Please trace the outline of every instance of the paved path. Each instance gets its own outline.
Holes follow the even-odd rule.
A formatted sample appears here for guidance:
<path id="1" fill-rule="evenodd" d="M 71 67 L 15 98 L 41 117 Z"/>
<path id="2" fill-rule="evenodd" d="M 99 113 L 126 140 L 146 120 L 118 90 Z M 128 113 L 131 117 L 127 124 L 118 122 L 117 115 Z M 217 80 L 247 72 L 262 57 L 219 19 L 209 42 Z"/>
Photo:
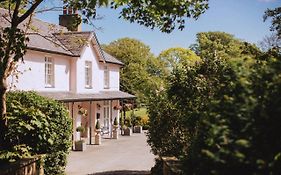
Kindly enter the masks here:
<path id="1" fill-rule="evenodd" d="M 71 152 L 68 158 L 68 163 L 66 169 L 66 175 L 81 175 L 90 174 L 111 175 L 116 174 L 121 175 L 132 175 L 149 174 L 148 172 L 154 164 L 154 160 L 155 156 L 150 152 L 150 148 L 147 144 L 145 134 L 134 134 L 131 136 L 119 136 L 119 140 L 111 139 L 102 139 L 102 145 L 87 145 L 87 150 L 83 152 Z"/>

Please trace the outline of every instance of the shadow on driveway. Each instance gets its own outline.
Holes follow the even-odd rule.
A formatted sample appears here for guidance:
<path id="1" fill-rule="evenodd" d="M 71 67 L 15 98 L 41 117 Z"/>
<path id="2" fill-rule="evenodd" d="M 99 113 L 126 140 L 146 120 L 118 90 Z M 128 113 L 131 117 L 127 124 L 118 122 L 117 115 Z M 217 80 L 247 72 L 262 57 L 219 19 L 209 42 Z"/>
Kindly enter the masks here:
<path id="1" fill-rule="evenodd" d="M 117 171 L 110 171 L 98 173 L 90 174 L 93 175 L 150 175 L 150 171 L 140 171 L 124 170 L 119 170 Z"/>

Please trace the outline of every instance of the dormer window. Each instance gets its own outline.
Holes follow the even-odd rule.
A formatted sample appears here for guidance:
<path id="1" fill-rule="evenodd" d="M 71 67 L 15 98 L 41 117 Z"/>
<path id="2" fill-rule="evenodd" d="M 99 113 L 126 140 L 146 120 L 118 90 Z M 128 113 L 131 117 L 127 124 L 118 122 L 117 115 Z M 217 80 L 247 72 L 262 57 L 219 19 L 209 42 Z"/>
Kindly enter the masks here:
<path id="1" fill-rule="evenodd" d="M 50 57 L 45 57 L 45 87 L 54 87 L 54 66 L 53 59 Z"/>
<path id="2" fill-rule="evenodd" d="M 105 89 L 109 89 L 110 80 L 109 77 L 109 71 L 107 66 L 105 66 L 104 69 L 104 87 Z"/>
<path id="3" fill-rule="evenodd" d="M 88 88 L 92 88 L 92 62 L 90 61 L 85 61 L 85 87 Z"/>

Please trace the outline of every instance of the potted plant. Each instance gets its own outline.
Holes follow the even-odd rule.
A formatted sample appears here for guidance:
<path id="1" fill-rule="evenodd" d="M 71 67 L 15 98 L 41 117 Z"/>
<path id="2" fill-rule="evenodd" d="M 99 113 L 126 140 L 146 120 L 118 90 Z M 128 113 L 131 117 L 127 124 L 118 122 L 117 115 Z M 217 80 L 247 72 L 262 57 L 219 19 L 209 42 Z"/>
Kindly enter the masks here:
<path id="1" fill-rule="evenodd" d="M 134 116 L 133 121 L 133 132 L 136 133 L 142 133 L 141 118 L 140 116 Z"/>
<path id="2" fill-rule="evenodd" d="M 125 121 L 125 125 L 123 129 L 124 133 L 123 135 L 126 136 L 131 136 L 132 132 L 131 128 L 130 127 L 132 126 L 131 119 L 130 117 L 126 117 Z"/>
<path id="3" fill-rule="evenodd" d="M 98 119 L 96 123 L 95 130 L 96 134 L 95 135 L 95 143 L 96 145 L 100 145 L 101 143 L 101 129 L 99 119 Z"/>
<path id="4" fill-rule="evenodd" d="M 115 117 L 113 125 L 113 139 L 118 139 L 118 124 L 117 117 Z"/>
<path id="5" fill-rule="evenodd" d="M 76 131 L 80 133 L 80 139 L 77 141 L 75 141 L 75 150 L 78 151 L 84 151 L 86 149 L 86 145 L 85 141 L 81 139 L 81 133 L 85 132 L 85 128 L 82 126 L 78 126 L 76 129 Z"/>

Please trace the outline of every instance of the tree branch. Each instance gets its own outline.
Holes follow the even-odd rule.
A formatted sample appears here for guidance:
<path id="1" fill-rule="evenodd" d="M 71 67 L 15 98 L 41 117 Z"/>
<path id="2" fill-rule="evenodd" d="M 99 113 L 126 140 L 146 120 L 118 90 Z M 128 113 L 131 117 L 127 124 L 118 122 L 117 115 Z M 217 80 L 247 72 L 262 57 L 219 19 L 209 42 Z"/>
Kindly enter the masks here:
<path id="1" fill-rule="evenodd" d="M 18 21 L 18 17 L 19 9 L 21 2 L 21 0 L 20 0 L 16 1 L 15 9 L 14 7 L 12 18 L 11 21 L 12 28 L 15 27 L 13 28 L 17 28 L 18 23 L 19 25 Z"/>
<path id="2" fill-rule="evenodd" d="M 34 12 L 37 13 L 42 13 L 48 11 L 61 11 L 62 9 L 62 7 L 51 7 L 53 8 L 42 9 Z"/>
<path id="3" fill-rule="evenodd" d="M 19 18 L 18 23 L 24 22 L 23 21 L 27 18 L 29 17 L 27 16 L 30 16 L 40 4 L 40 2 L 41 4 L 43 0 L 37 0 L 23 15 Z"/>

